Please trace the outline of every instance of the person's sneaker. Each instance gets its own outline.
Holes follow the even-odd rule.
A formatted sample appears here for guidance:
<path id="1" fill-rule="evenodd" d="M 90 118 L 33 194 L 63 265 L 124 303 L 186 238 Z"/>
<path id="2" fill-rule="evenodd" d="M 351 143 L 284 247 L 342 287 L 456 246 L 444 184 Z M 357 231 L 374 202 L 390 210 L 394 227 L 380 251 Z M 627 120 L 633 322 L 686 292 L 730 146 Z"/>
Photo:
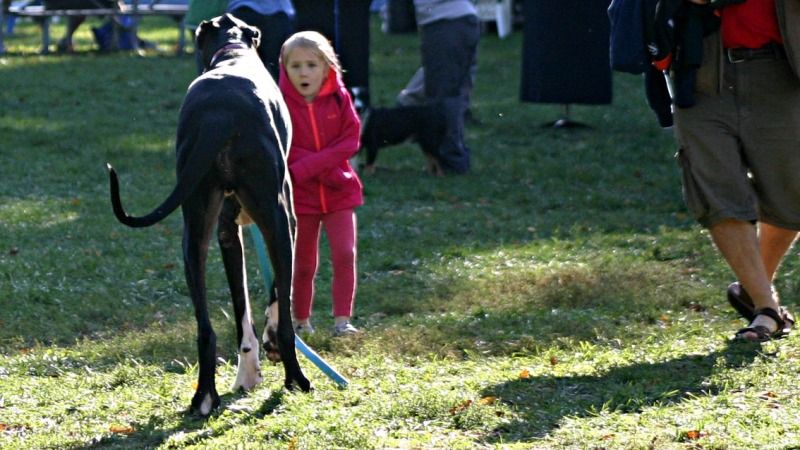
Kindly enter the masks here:
<path id="1" fill-rule="evenodd" d="M 295 326 L 294 329 L 295 334 L 300 335 L 309 335 L 314 334 L 315 330 L 313 326 L 309 323 L 305 322 L 307 323 L 300 323 Z"/>
<path id="2" fill-rule="evenodd" d="M 361 332 L 356 328 L 349 322 L 344 322 L 334 327 L 334 336 L 352 335 Z"/>

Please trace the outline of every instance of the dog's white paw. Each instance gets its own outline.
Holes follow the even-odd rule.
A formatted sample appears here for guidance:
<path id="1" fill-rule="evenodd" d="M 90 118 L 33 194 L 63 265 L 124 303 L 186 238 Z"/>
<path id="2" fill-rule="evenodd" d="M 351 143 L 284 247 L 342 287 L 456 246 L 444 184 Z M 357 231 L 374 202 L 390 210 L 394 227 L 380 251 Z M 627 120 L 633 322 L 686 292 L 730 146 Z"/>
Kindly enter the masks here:
<path id="1" fill-rule="evenodd" d="M 203 416 L 208 416 L 213 408 L 214 406 L 214 400 L 213 396 L 209 393 L 210 394 L 206 394 L 201 404 L 199 409 L 199 413 Z"/>
<path id="2" fill-rule="evenodd" d="M 242 389 L 248 391 L 252 389 L 263 380 L 260 369 L 258 341 L 255 335 L 252 331 L 252 327 L 246 328 L 242 341 L 238 355 L 238 370 L 236 379 L 232 387 L 232 390 Z"/>
<path id="3" fill-rule="evenodd" d="M 233 392 L 240 389 L 247 391 L 251 390 L 263 380 L 261 373 L 260 366 L 257 354 L 258 352 L 257 348 L 245 354 L 240 353 L 238 361 L 238 370 L 236 379 L 232 387 Z"/>

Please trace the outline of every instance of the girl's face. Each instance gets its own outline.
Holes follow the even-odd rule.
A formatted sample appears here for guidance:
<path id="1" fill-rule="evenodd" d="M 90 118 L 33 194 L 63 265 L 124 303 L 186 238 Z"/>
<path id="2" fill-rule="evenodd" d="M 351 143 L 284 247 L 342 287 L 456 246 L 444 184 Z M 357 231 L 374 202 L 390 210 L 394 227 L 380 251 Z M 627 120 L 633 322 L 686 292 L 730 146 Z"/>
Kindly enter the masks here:
<path id="1" fill-rule="evenodd" d="M 287 53 L 285 66 L 290 81 L 300 94 L 308 101 L 312 101 L 318 94 L 322 85 L 326 78 L 329 70 L 328 65 L 322 57 L 314 50 L 302 47 L 296 47 Z"/>

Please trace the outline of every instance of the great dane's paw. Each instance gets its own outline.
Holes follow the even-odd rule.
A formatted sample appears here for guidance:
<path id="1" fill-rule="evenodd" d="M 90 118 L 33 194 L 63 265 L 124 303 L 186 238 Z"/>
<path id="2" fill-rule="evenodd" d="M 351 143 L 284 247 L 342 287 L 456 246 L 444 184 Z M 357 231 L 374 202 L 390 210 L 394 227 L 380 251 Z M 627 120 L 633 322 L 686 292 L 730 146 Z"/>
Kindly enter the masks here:
<path id="1" fill-rule="evenodd" d="M 238 370 L 236 379 L 231 389 L 234 391 L 241 389 L 248 391 L 252 390 L 256 385 L 263 381 L 258 354 L 257 342 L 253 345 L 243 346 L 238 355 Z"/>
<path id="2" fill-rule="evenodd" d="M 213 388 L 208 391 L 202 391 L 198 389 L 193 398 L 191 404 L 191 411 L 200 415 L 206 417 L 215 409 L 220 405 L 220 398 L 215 389 Z"/>
<path id="3" fill-rule="evenodd" d="M 292 391 L 298 386 L 302 392 L 309 392 L 313 390 L 313 387 L 308 379 L 301 373 L 292 376 L 288 376 L 285 380 L 284 385 L 287 390 Z"/>

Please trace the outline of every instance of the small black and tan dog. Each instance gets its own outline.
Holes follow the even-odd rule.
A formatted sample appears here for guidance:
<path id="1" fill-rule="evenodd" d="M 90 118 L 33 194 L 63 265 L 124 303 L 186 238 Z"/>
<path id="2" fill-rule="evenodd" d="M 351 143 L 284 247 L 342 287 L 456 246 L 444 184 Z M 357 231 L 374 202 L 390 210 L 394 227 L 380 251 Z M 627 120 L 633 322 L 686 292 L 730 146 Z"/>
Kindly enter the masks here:
<path id="1" fill-rule="evenodd" d="M 426 166 L 429 173 L 438 176 L 443 175 L 439 154 L 439 147 L 443 139 L 445 131 L 445 118 L 442 110 L 437 103 L 422 105 L 399 106 L 384 108 L 372 108 L 368 110 L 363 121 L 361 140 L 362 152 L 366 153 L 366 160 L 362 168 L 366 174 L 373 174 L 376 170 L 375 163 L 379 149 L 389 146 L 397 145 L 409 140 L 415 140 L 420 146 L 426 158 Z"/>
<path id="2" fill-rule="evenodd" d="M 113 168 L 108 164 L 113 211 L 120 222 L 131 227 L 146 227 L 161 221 L 180 206 L 183 213 L 183 253 L 186 277 L 198 324 L 199 380 L 191 405 L 192 410 L 206 416 L 221 402 L 215 386 L 216 338 L 208 314 L 204 272 L 211 235 L 216 224 L 219 243 L 233 301 L 238 337 L 238 373 L 232 389 L 251 389 L 262 380 L 259 361 L 259 343 L 251 316 L 245 276 L 240 223 L 251 218 L 263 235 L 268 248 L 274 273 L 274 282 L 262 342 L 270 361 L 282 360 L 285 373 L 285 386 L 290 390 L 296 385 L 305 392 L 311 389 L 310 383 L 301 370 L 296 355 L 290 309 L 294 229 L 291 187 L 286 161 L 292 131 L 289 113 L 276 85 L 256 53 L 261 32 L 228 14 L 201 23 L 195 33 L 204 71 L 189 87 L 180 111 L 176 142 L 177 180 L 173 191 L 161 205 L 145 216 L 132 218 L 125 212 L 120 199 L 118 178 Z"/>

